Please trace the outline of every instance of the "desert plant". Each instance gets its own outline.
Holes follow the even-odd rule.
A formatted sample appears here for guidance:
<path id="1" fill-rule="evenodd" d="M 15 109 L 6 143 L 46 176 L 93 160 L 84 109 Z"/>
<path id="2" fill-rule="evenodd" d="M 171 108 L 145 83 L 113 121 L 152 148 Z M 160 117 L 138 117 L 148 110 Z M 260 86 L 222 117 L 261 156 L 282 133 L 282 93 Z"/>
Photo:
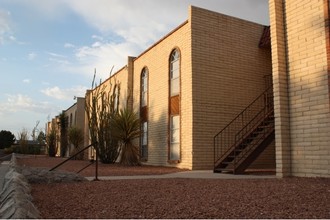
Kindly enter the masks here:
<path id="1" fill-rule="evenodd" d="M 18 148 L 20 148 L 15 151 L 20 153 L 24 153 L 22 154 L 28 153 L 29 149 L 28 151 L 28 133 L 27 129 L 23 128 L 18 134 Z"/>
<path id="2" fill-rule="evenodd" d="M 64 157 L 66 153 L 67 149 L 68 142 L 67 137 L 67 120 L 65 115 L 65 111 L 61 111 L 63 112 L 60 114 L 59 114 L 60 132 L 60 153 L 61 157 Z"/>
<path id="3" fill-rule="evenodd" d="M 56 133 L 55 129 L 51 129 L 48 133 L 46 137 L 47 148 L 48 150 L 48 155 L 51 157 L 55 157 L 58 149 L 57 150 L 56 141 Z"/>
<path id="4" fill-rule="evenodd" d="M 109 84 L 104 84 L 97 87 L 86 95 L 86 99 L 85 109 L 88 121 L 89 126 L 90 138 L 92 143 L 97 143 L 97 147 L 99 154 L 99 158 L 102 163 L 115 163 L 119 155 L 120 149 L 118 145 L 118 140 L 112 136 L 112 131 L 110 121 L 111 117 L 118 112 L 119 102 L 120 88 L 120 84 L 116 82 L 114 85 L 109 82 Z M 92 84 L 92 90 L 94 85 L 95 75 Z M 109 87 L 107 90 L 107 85 Z"/>
<path id="5" fill-rule="evenodd" d="M 70 143 L 74 146 L 74 150 L 73 150 L 72 154 L 74 154 L 80 150 L 80 144 L 83 143 L 84 139 L 84 135 L 82 130 L 79 128 L 75 126 L 68 128 L 68 139 Z M 76 159 L 83 159 L 83 152 L 81 153 L 74 158 Z"/>
<path id="6" fill-rule="evenodd" d="M 137 113 L 132 110 L 128 108 L 124 108 L 119 111 L 118 114 L 114 114 L 111 119 L 112 131 L 114 137 L 119 140 L 119 143 L 121 148 L 121 152 L 120 163 L 124 165 L 132 165 L 130 166 L 140 165 L 139 151 L 138 147 L 133 144 L 133 140 L 140 136 L 140 121 Z"/>

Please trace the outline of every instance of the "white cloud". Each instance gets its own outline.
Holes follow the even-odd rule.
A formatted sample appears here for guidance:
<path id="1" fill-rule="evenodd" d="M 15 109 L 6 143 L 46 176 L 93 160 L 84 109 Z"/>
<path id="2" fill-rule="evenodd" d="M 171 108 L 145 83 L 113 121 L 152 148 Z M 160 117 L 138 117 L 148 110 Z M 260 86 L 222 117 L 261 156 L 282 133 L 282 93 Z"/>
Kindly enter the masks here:
<path id="1" fill-rule="evenodd" d="M 65 43 L 64 46 L 64 48 L 73 48 L 76 46 L 73 44 L 69 43 Z"/>
<path id="2" fill-rule="evenodd" d="M 83 86 L 77 86 L 70 88 L 66 89 L 62 89 L 57 86 L 53 87 L 52 87 L 41 90 L 42 93 L 50 97 L 60 100 L 73 100 L 73 97 L 76 96 L 84 97 L 85 95 L 85 93 L 88 88 Z"/>
<path id="3" fill-rule="evenodd" d="M 10 17 L 10 12 L 0 9 L 0 45 L 4 43 L 4 42 L 11 37 L 7 35 L 10 35 L 11 31 L 10 22 L 11 24 Z"/>
<path id="4" fill-rule="evenodd" d="M 24 78 L 23 83 L 29 84 L 31 81 L 30 79 L 25 79 Z"/>
<path id="5" fill-rule="evenodd" d="M 50 111 L 51 107 L 49 103 L 45 102 L 36 102 L 33 100 L 28 96 L 20 94 L 13 95 L 7 94 L 7 98 L 6 102 L 0 104 L 0 114 L 3 114 L 7 112 L 11 112 L 26 111 L 31 112 L 46 113 Z"/>
<path id="6" fill-rule="evenodd" d="M 67 56 L 56 53 L 50 52 L 48 52 L 46 53 L 53 57 L 60 58 L 67 58 L 65 57 Z"/>
<path id="7" fill-rule="evenodd" d="M 92 39 L 97 39 L 95 40 L 103 41 L 104 38 L 100 36 L 96 35 L 92 35 Z"/>
<path id="8" fill-rule="evenodd" d="M 109 77 L 110 69 L 111 71 L 112 66 L 115 66 L 113 71 L 115 72 L 127 64 L 127 56 L 133 55 L 137 55 L 141 50 L 135 45 L 131 43 L 127 42 L 117 44 L 112 42 L 101 42 L 97 41 L 90 46 L 84 46 L 76 49 L 75 53 L 75 57 L 76 61 L 75 66 L 67 67 L 67 71 L 79 73 L 83 73 L 84 75 L 88 76 L 92 79 L 95 67 L 97 71 L 97 77 L 103 80 Z"/>
<path id="9" fill-rule="evenodd" d="M 28 56 L 28 60 L 34 60 L 37 56 L 37 54 L 33 52 L 31 53 L 29 53 Z"/>
<path id="10" fill-rule="evenodd" d="M 70 63 L 70 62 L 67 58 L 67 56 L 56 53 L 51 52 L 47 52 L 48 56 L 49 54 L 50 56 L 48 59 L 49 61 L 54 62 L 57 64 L 59 64 L 61 66 L 69 65 Z"/>

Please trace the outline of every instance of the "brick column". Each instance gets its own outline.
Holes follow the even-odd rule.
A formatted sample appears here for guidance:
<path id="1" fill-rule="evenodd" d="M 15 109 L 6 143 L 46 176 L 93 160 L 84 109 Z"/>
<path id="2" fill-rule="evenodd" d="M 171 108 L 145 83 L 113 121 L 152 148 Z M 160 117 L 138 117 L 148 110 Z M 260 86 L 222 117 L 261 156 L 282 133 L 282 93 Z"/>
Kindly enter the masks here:
<path id="1" fill-rule="evenodd" d="M 291 154 L 290 131 L 289 99 L 288 92 L 288 81 L 286 53 L 286 41 L 284 19 L 284 15 L 283 0 L 269 0 L 270 23 L 271 29 L 272 60 L 273 87 L 275 115 L 275 121 L 276 165 L 276 172 L 279 177 L 290 176 L 291 174 Z"/>

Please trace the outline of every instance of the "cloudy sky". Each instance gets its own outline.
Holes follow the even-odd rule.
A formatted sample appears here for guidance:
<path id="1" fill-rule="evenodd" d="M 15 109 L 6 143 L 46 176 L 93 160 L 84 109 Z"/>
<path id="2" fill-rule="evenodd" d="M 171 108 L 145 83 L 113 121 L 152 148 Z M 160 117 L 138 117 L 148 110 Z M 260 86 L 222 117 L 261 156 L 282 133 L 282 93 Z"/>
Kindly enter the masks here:
<path id="1" fill-rule="evenodd" d="M 97 74 L 97 79 L 106 79 L 113 65 L 116 71 L 126 64 L 127 56 L 137 56 L 143 51 L 187 19 L 189 5 L 193 5 L 266 25 L 269 25 L 268 0 L 105 0 L 0 0 L 0 130 L 9 130 L 15 135 L 24 128 L 30 132 L 38 120 L 40 121 L 39 129 L 44 130 L 47 121 L 69 107 L 74 103 L 74 96 L 84 96 L 86 89 L 90 89 L 95 67 Z"/>

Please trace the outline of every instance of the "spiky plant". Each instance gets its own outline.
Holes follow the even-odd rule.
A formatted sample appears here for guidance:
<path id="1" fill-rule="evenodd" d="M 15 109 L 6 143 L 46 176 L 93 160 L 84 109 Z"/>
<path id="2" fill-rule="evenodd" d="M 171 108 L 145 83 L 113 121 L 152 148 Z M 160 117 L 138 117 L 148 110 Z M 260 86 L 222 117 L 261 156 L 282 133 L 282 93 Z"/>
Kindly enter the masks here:
<path id="1" fill-rule="evenodd" d="M 124 165 L 128 165 L 133 166 L 140 165 L 139 151 L 137 146 L 133 145 L 133 140 L 140 136 L 140 121 L 137 113 L 132 110 L 128 108 L 123 108 L 118 113 L 112 116 L 111 121 L 113 136 L 118 139 L 121 148 L 121 152 L 120 163 Z"/>
<path id="2" fill-rule="evenodd" d="M 112 116 L 118 112 L 119 105 L 120 87 L 120 83 L 115 81 L 114 85 L 109 82 L 109 84 L 103 83 L 105 84 L 100 85 L 93 90 L 88 92 L 86 98 L 86 102 L 85 109 L 88 121 L 91 143 L 97 143 L 97 147 L 99 154 L 99 158 L 102 163 L 115 163 L 119 155 L 120 149 L 118 145 L 118 140 L 112 136 L 112 132 L 110 120 Z M 94 81 L 93 79 L 92 87 L 93 89 Z M 95 74 L 94 77 L 95 80 Z"/>

